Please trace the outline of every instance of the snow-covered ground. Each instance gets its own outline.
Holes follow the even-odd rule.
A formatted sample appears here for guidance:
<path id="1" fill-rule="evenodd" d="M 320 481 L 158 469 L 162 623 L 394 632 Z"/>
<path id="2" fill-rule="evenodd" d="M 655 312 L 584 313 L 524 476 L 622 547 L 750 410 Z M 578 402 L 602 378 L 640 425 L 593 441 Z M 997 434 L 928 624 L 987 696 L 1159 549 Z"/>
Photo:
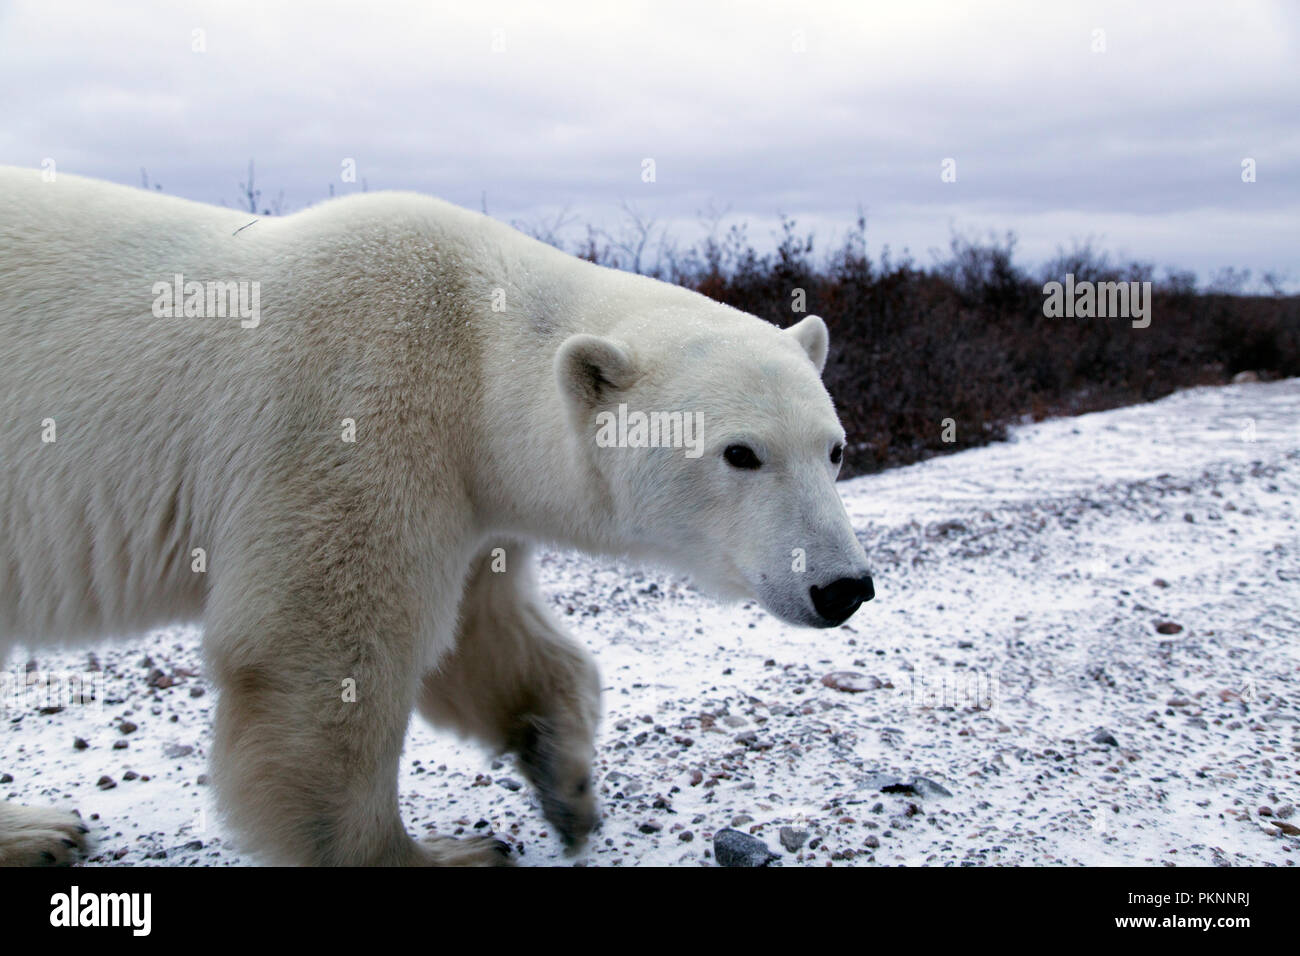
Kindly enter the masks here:
<path id="1" fill-rule="evenodd" d="M 413 722 L 401 773 L 403 813 L 413 832 L 495 832 L 516 846 L 523 864 L 694 864 L 712 862 L 712 833 L 727 826 L 757 835 L 789 864 L 1296 864 L 1300 849 L 1300 611 L 1300 380 L 1185 391 L 1158 403 L 1020 427 L 1008 442 L 841 484 L 841 490 L 874 566 L 877 598 L 837 631 L 802 630 L 778 623 L 753 605 L 719 607 L 679 580 L 560 553 L 545 556 L 542 578 L 558 612 L 601 662 L 607 694 L 595 768 L 605 820 L 585 852 L 566 858 L 514 766 Z M 196 632 L 176 629 L 94 650 L 107 703 L 41 713 L 29 695 L 0 698 L 0 798 L 78 809 L 92 824 L 93 863 L 237 864 L 252 861 L 232 847 L 212 809 L 205 764 L 214 694 L 203 677 Z M 85 671 L 85 650 L 40 656 L 38 672 Z M 24 654 L 4 671 L 10 685 L 23 679 Z"/>

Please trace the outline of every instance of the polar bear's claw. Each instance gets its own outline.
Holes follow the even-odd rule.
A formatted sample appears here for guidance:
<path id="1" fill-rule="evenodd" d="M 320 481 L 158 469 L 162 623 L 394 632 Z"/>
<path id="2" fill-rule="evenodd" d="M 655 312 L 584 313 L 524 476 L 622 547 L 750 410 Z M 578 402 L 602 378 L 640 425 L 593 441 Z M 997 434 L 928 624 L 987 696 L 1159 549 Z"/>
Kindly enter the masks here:
<path id="1" fill-rule="evenodd" d="M 86 835 L 90 832 L 77 815 L 64 811 L 0 803 L 0 866 L 39 866 L 70 865 L 86 846 Z"/>
<path id="2" fill-rule="evenodd" d="M 493 836 L 480 836 L 461 839 L 452 837 L 436 836 L 427 838 L 421 842 L 420 847 L 425 862 L 432 866 L 464 866 L 477 867 L 510 866 L 515 864 L 512 849 L 509 844 Z"/>

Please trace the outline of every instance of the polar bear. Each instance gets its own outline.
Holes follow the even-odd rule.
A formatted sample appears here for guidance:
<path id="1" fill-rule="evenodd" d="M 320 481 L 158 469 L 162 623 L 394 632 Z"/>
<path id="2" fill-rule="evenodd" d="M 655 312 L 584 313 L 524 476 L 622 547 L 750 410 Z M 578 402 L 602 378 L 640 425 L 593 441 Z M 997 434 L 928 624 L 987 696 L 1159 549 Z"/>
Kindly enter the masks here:
<path id="1" fill-rule="evenodd" d="M 651 561 L 691 575 L 722 598 L 755 599 L 775 616 L 798 625 L 838 626 L 873 594 L 867 561 L 834 486 L 845 437 L 820 376 L 829 348 L 825 323 L 811 315 L 785 330 L 677 286 L 583 262 L 488 218 L 422 195 L 384 192 L 334 200 L 283 218 L 264 218 L 88 179 L 0 168 L 0 654 L 11 645 L 136 633 L 171 621 L 202 621 L 208 674 L 218 689 L 212 776 L 224 814 L 248 849 L 268 862 L 311 864 L 489 864 L 503 859 L 494 839 L 412 839 L 398 814 L 397 766 L 411 712 L 517 756 L 549 819 L 566 842 L 578 843 L 597 821 L 590 771 L 600 707 L 598 671 L 587 651 L 560 629 L 537 592 L 530 549 L 544 543 Z M 86 838 L 77 816 L 0 804 L 0 862 L 64 862 Z"/>

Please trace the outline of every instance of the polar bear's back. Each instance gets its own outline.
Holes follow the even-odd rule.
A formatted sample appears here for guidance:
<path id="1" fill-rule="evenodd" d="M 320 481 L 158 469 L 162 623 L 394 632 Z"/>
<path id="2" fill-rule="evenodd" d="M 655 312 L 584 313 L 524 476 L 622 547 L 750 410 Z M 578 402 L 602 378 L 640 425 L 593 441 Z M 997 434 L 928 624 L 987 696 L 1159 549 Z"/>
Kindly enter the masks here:
<path id="1" fill-rule="evenodd" d="M 201 577 L 188 572 L 195 501 L 217 489 L 202 487 L 201 453 L 198 413 L 231 401 L 210 372 L 230 364 L 240 328 L 196 327 L 195 320 L 161 319 L 153 315 L 154 284 L 180 269 L 206 279 L 217 246 L 252 216 L 64 174 L 47 183 L 37 171 L 2 168 L 0 172 L 0 489 L 0 653 L 10 639 L 98 632 L 110 627 L 130 628 L 137 620 L 192 617 L 202 599 Z M 241 255 L 227 257 L 226 272 L 240 272 Z"/>
<path id="2" fill-rule="evenodd" d="M 221 524 L 289 467 L 312 467 L 306 456 L 338 455 L 338 422 L 345 414 L 364 419 L 378 380 L 396 393 L 401 370 L 377 368 L 367 358 L 396 322 L 371 330 L 348 325 L 351 315 L 370 313 L 385 291 L 356 281 L 357 270 L 382 268 L 347 249 L 347 230 L 328 209 L 273 220 L 64 174 L 46 183 L 38 172 L 0 168 L 0 655 L 11 641 L 131 631 L 200 614 L 209 577 L 191 570 L 194 547 L 217 548 Z M 178 274 L 185 283 L 259 283 L 261 317 L 257 328 L 245 327 L 238 315 L 186 317 L 178 300 L 160 316 L 158 286 L 172 284 Z"/>

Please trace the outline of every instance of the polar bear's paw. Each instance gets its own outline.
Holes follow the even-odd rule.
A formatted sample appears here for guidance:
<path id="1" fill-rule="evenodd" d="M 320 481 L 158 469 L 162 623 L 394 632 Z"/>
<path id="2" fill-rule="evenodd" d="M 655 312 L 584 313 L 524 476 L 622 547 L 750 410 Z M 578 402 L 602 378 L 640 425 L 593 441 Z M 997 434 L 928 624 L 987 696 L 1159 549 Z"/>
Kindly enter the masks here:
<path id="1" fill-rule="evenodd" d="M 491 867 L 500 866 L 512 866 L 514 862 L 509 845 L 492 836 L 461 838 L 442 836 L 431 836 L 419 841 L 418 848 L 423 864 L 431 866 Z"/>
<path id="2" fill-rule="evenodd" d="M 555 828 L 561 840 L 571 853 L 580 850 L 599 819 L 591 781 L 590 755 L 592 750 L 589 732 L 559 732 L 556 722 L 534 717 L 528 722 L 519 750 L 520 765 L 529 781 L 534 785 L 545 817 Z"/>
<path id="3" fill-rule="evenodd" d="M 0 866 L 69 865 L 86 846 L 86 835 L 89 831 L 81 818 L 69 812 L 45 808 L 35 808 L 10 804 L 0 804 Z"/>

